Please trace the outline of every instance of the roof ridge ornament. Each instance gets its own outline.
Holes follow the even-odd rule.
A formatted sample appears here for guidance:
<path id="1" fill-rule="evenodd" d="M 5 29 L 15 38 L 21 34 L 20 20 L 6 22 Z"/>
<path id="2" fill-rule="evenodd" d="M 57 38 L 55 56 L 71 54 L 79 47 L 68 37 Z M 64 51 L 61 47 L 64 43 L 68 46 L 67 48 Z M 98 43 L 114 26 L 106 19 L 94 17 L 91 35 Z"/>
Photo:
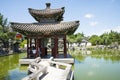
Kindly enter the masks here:
<path id="1" fill-rule="evenodd" d="M 79 20 L 76 20 L 78 21 L 74 21 L 77 23 L 79 23 Z"/>
<path id="2" fill-rule="evenodd" d="M 60 8 L 64 10 L 65 10 L 65 7 Z"/>
<path id="3" fill-rule="evenodd" d="M 46 3 L 46 9 L 50 9 L 51 4 L 50 3 Z"/>

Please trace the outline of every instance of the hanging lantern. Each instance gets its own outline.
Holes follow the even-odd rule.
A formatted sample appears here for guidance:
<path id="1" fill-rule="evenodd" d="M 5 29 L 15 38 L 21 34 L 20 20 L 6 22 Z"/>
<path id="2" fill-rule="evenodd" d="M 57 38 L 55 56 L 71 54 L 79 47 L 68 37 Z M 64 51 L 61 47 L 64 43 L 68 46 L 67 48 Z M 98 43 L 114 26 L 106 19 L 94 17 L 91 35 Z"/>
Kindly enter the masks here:
<path id="1" fill-rule="evenodd" d="M 16 39 L 21 39 L 22 37 L 22 35 L 20 34 L 16 34 Z"/>

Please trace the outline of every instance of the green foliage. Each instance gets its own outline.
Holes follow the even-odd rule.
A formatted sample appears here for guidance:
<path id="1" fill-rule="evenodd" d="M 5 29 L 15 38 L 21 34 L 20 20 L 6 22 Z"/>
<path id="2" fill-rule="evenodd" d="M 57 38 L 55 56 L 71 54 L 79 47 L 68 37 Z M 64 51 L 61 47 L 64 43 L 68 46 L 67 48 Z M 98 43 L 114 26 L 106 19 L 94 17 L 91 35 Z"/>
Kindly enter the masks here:
<path id="1" fill-rule="evenodd" d="M 82 39 L 84 38 L 84 34 L 82 33 L 78 33 L 76 38 L 76 42 L 81 43 Z"/>
<path id="2" fill-rule="evenodd" d="M 75 42 L 75 35 L 71 35 L 67 36 L 67 38 L 68 42 L 72 43 Z"/>
<path id="3" fill-rule="evenodd" d="M 84 39 L 87 40 L 93 44 L 91 45 L 108 45 L 115 44 L 117 42 L 119 45 L 120 43 L 120 33 L 113 31 L 109 32 L 111 33 L 103 33 L 103 34 L 99 36 L 97 35 L 93 35 L 90 37 L 85 37 L 83 33 L 74 34 L 70 35 L 67 35 L 67 41 L 70 43 L 75 43 L 73 42 L 82 43 L 80 42 Z"/>
<path id="4" fill-rule="evenodd" d="M 7 35 L 8 35 L 10 39 L 14 40 L 15 38 L 16 32 L 8 32 Z"/>
<path id="5" fill-rule="evenodd" d="M 112 30 L 109 34 L 109 38 L 111 41 L 112 42 L 116 42 L 120 43 L 120 33 L 113 31 Z"/>
<path id="6" fill-rule="evenodd" d="M 10 32 L 9 30 L 8 21 L 7 23 L 7 18 L 4 18 L 2 14 L 0 12 L 0 40 L 3 44 L 4 47 L 8 47 L 9 43 L 9 39 L 11 39 L 13 41 L 15 38 L 16 33 L 14 32 Z"/>
<path id="7" fill-rule="evenodd" d="M 8 41 L 9 37 L 8 37 L 7 33 L 0 33 L 0 39 L 6 41 Z"/>
<path id="8" fill-rule="evenodd" d="M 1 24 L 0 27 L 0 33 L 3 32 L 3 29 Z"/>
<path id="9" fill-rule="evenodd" d="M 96 35 L 92 35 L 89 40 L 92 44 L 93 45 L 101 44 L 100 43 L 101 40 L 100 37 Z"/>
<path id="10" fill-rule="evenodd" d="M 93 50 L 91 50 L 91 54 L 87 54 L 87 50 L 84 55 L 83 52 L 84 51 L 78 50 L 72 51 L 70 50 L 69 52 L 71 56 L 75 58 L 79 61 L 81 62 L 82 61 L 88 56 L 90 56 L 94 58 L 98 58 L 98 59 L 102 58 L 106 60 L 119 61 L 120 61 L 120 50 L 114 49 L 103 49 L 105 50 L 97 49 L 98 50 L 95 49 Z"/>
<path id="11" fill-rule="evenodd" d="M 20 47 L 23 48 L 24 48 L 24 45 L 27 44 L 27 40 L 23 40 L 20 44 Z"/>
<path id="12" fill-rule="evenodd" d="M 7 32 L 8 30 L 7 18 L 4 18 L 2 14 L 0 12 L 0 27 L 3 27 L 1 29 L 3 33 Z"/>
<path id="13" fill-rule="evenodd" d="M 84 37 L 84 34 L 83 33 L 79 33 L 77 34 L 67 35 L 67 40 L 69 43 L 73 43 L 76 42 L 80 43 Z"/>
<path id="14" fill-rule="evenodd" d="M 101 44 L 110 45 L 111 42 L 109 38 L 109 34 L 108 33 L 104 33 L 100 36 L 101 40 Z"/>
<path id="15" fill-rule="evenodd" d="M 92 35 L 89 40 L 93 45 L 99 44 L 100 46 L 100 44 L 103 45 L 110 45 L 114 43 L 115 45 L 116 41 L 119 45 L 120 43 L 120 33 L 113 31 L 109 32 L 111 33 L 103 33 L 103 34 L 99 36 L 95 35 Z"/>

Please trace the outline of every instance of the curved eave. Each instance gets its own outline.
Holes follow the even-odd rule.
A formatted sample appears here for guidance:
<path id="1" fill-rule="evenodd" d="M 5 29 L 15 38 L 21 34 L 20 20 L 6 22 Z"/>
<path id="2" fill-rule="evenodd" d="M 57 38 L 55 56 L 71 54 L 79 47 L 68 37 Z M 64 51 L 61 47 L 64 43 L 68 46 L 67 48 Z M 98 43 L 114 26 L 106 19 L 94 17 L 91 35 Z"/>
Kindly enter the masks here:
<path id="1" fill-rule="evenodd" d="M 23 34 L 36 33 L 38 33 L 46 35 L 59 33 L 62 34 L 69 34 L 74 33 L 74 31 L 78 28 L 79 24 L 79 21 L 75 21 L 71 22 L 67 22 L 53 23 L 32 23 L 34 24 L 26 23 L 11 23 L 11 27 L 14 28 L 12 29 Z"/>
<path id="2" fill-rule="evenodd" d="M 62 8 L 56 9 L 49 9 L 51 8 L 41 10 L 29 8 L 29 10 L 28 8 L 29 12 L 34 19 L 39 22 L 42 20 L 40 19 L 54 19 L 60 21 L 62 21 L 63 15 L 65 11 L 63 6 Z M 62 19 L 59 19 L 60 18 Z"/>

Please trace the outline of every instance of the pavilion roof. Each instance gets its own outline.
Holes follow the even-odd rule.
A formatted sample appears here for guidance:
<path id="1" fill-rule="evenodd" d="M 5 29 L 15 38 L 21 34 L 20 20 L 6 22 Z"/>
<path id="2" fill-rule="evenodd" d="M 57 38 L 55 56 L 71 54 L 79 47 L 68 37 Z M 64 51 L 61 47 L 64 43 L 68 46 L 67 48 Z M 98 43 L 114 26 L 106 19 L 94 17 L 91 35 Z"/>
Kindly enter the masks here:
<path id="1" fill-rule="evenodd" d="M 26 35 L 32 33 L 40 33 L 45 35 L 54 34 L 54 33 L 57 34 L 55 33 L 62 34 L 70 34 L 74 33 L 76 29 L 77 29 L 79 25 L 79 21 L 72 21 L 70 22 L 61 22 L 47 23 L 15 23 L 13 22 L 12 21 L 11 26 L 13 29 L 14 30 L 21 33 Z"/>
<path id="2" fill-rule="evenodd" d="M 41 10 L 37 9 L 28 8 L 30 9 L 28 9 L 30 14 L 31 14 L 31 17 L 32 15 L 34 19 L 39 22 L 45 22 L 46 20 L 49 21 L 51 20 L 55 22 L 60 21 L 64 20 L 63 19 L 63 17 L 64 11 L 65 13 L 64 7 L 56 9 L 51 9 L 50 7 L 50 3 L 46 3 L 46 8 Z"/>

